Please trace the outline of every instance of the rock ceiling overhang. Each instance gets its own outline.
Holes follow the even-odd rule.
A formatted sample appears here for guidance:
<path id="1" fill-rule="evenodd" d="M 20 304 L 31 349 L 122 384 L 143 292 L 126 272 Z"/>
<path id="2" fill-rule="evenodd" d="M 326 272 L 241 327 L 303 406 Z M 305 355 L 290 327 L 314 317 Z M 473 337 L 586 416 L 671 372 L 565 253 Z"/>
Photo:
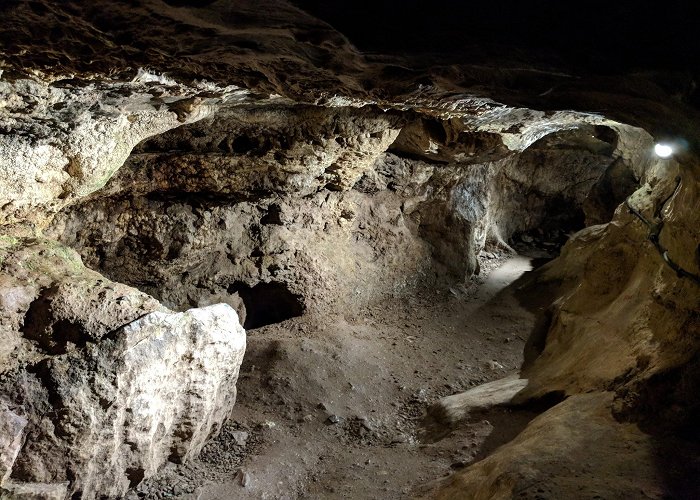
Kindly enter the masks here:
<path id="1" fill-rule="evenodd" d="M 465 38 L 466 45 L 448 46 L 449 37 L 461 43 L 458 20 L 467 15 L 464 7 L 452 6 L 454 15 L 426 11 L 422 24 L 410 17 L 417 8 L 413 1 L 396 10 L 389 1 L 374 3 L 376 12 L 358 10 L 362 5 L 319 8 L 318 3 L 299 1 L 301 6 L 328 19 L 347 33 L 350 40 L 331 26 L 290 3 L 278 0 L 193 2 L 149 0 L 116 2 L 101 0 L 91 2 L 5 1 L 4 5 L 1 66 L 5 80 L 31 75 L 46 81 L 67 80 L 131 81 L 142 68 L 186 84 L 205 81 L 220 87 L 234 85 L 262 94 L 278 94 L 300 102 L 353 102 L 417 108 L 424 112 L 457 98 L 488 98 L 507 105 L 549 111 L 570 109 L 597 114 L 647 129 L 657 137 L 680 137 L 692 145 L 699 142 L 695 61 L 698 49 L 686 40 L 690 34 L 682 5 L 670 5 L 653 15 L 638 5 L 636 17 L 629 17 L 627 6 L 614 6 L 602 11 L 590 5 L 577 11 L 572 7 L 561 12 L 579 15 L 571 23 L 571 36 L 553 48 L 550 39 L 563 31 L 567 23 L 552 24 L 549 34 L 541 34 L 544 23 L 563 8 L 535 11 L 513 31 L 519 10 L 507 9 L 491 29 L 466 16 L 472 35 Z M 411 45 L 411 40 L 427 40 L 430 33 L 441 34 L 421 52 Z M 365 15 L 364 39 L 351 22 Z M 651 22 L 659 25 L 651 37 L 641 37 Z M 387 37 L 375 37 L 379 25 L 386 27 Z M 487 16 L 489 8 L 476 6 L 470 8 Z M 385 17 L 394 14 L 398 23 L 387 23 Z M 576 31 L 586 25 L 590 35 Z M 416 28 L 413 38 L 405 30 Z M 377 40 L 395 40 L 382 45 Z M 391 55 L 377 55 L 382 49 Z"/>

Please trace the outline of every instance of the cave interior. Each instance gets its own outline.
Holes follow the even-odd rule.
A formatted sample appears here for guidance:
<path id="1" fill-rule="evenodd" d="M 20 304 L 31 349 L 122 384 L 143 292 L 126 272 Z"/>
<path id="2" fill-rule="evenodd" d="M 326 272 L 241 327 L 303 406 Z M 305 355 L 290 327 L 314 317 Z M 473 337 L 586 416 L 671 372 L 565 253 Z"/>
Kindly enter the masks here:
<path id="1" fill-rule="evenodd" d="M 678 0 L 648 6 L 641 2 L 474 2 L 251 0 L 6 0 L 0 7 L 4 20 L 0 48 L 0 498 L 35 499 L 431 498 L 442 499 L 700 499 L 700 136 L 700 47 L 695 40 L 697 8 Z"/>

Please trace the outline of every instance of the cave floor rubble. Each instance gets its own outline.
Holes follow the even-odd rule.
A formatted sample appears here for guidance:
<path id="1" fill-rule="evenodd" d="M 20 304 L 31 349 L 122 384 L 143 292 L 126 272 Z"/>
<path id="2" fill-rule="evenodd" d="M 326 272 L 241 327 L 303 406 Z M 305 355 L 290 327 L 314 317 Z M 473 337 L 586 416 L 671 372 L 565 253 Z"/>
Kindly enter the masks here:
<path id="1" fill-rule="evenodd" d="M 209 443 L 197 459 L 186 464 L 169 464 L 157 475 L 130 492 L 128 498 L 236 499 L 241 498 L 410 498 L 421 495 L 426 483 L 482 459 L 496 448 L 516 436 L 537 413 L 532 409 L 491 408 L 481 411 L 439 437 L 426 434 L 422 425 L 426 408 L 440 398 L 519 372 L 523 348 L 535 322 L 535 314 L 522 307 L 509 284 L 531 269 L 530 257 L 488 255 L 480 276 L 469 285 L 440 292 L 424 290 L 410 297 L 396 297 L 353 314 L 307 315 L 249 331 L 247 350 L 238 384 L 238 400 L 220 434 Z"/>

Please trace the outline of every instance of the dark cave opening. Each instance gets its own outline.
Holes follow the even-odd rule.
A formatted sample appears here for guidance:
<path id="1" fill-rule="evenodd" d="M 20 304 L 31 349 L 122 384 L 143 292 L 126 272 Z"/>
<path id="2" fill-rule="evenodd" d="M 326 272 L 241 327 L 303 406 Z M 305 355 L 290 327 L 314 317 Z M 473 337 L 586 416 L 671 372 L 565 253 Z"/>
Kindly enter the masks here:
<path id="1" fill-rule="evenodd" d="M 259 283 L 252 287 L 240 282 L 236 282 L 227 288 L 229 293 L 238 293 L 246 307 L 246 317 L 243 325 L 246 330 L 253 329 L 281 322 L 302 315 L 306 309 L 301 296 L 293 293 L 286 284 L 277 282 Z"/>
<path id="2" fill-rule="evenodd" d="M 571 235 L 591 225 L 608 223 L 613 218 L 616 208 L 633 192 L 639 187 L 639 179 L 635 176 L 633 166 L 617 152 L 620 133 L 607 126 L 599 125 L 591 126 L 585 125 L 577 129 L 558 131 L 541 138 L 524 151 L 518 164 L 518 171 L 505 175 L 506 182 L 517 181 L 513 187 L 514 197 L 519 200 L 519 208 L 511 209 L 511 217 L 518 218 L 518 210 L 524 210 L 531 213 L 513 228 L 508 241 L 509 245 L 521 254 L 531 254 L 534 248 L 555 257 Z"/>
<path id="3" fill-rule="evenodd" d="M 560 195 L 546 198 L 544 204 L 544 215 L 540 224 L 536 227 L 514 233 L 509 242 L 513 248 L 523 254 L 527 254 L 532 247 L 537 247 L 555 256 L 571 235 L 585 227 L 585 215 L 583 209 L 572 200 Z"/>

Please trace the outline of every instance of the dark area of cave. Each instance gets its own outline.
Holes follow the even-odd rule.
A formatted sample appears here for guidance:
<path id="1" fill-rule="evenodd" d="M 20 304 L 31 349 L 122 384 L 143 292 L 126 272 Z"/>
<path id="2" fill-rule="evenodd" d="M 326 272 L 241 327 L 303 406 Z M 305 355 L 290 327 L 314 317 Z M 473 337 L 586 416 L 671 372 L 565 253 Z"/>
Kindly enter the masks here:
<path id="1" fill-rule="evenodd" d="M 0 61 L 0 498 L 25 499 L 409 499 L 700 498 L 699 374 L 700 370 L 700 46 L 695 42 L 698 7 L 690 2 L 526 2 L 247 0 L 14 0 L 1 2 Z"/>
<path id="2" fill-rule="evenodd" d="M 242 326 L 247 329 L 253 329 L 279 322 L 302 315 L 305 307 L 301 301 L 301 297 L 292 293 L 284 283 L 260 283 L 252 287 L 246 285 L 242 283 L 235 283 L 229 287 L 229 293 L 238 293 L 245 304 L 246 318 Z"/>
<path id="3" fill-rule="evenodd" d="M 504 56 L 504 49 L 512 48 L 519 52 L 536 52 L 547 62 L 579 70 L 616 74 L 642 68 L 668 69 L 698 69 L 700 53 L 692 38 L 698 15 L 697 5 L 681 0 L 662 2 L 644 2 L 620 1 L 613 4 L 600 0 L 579 4 L 549 0 L 530 2 L 503 1 L 487 2 L 459 2 L 444 0 L 428 5 L 419 0 L 409 0 L 401 3 L 391 0 L 362 0 L 337 4 L 315 0 L 294 0 L 296 4 L 331 24 L 362 49 L 377 53 L 428 53 L 447 58 L 488 61 L 494 57 Z"/>

